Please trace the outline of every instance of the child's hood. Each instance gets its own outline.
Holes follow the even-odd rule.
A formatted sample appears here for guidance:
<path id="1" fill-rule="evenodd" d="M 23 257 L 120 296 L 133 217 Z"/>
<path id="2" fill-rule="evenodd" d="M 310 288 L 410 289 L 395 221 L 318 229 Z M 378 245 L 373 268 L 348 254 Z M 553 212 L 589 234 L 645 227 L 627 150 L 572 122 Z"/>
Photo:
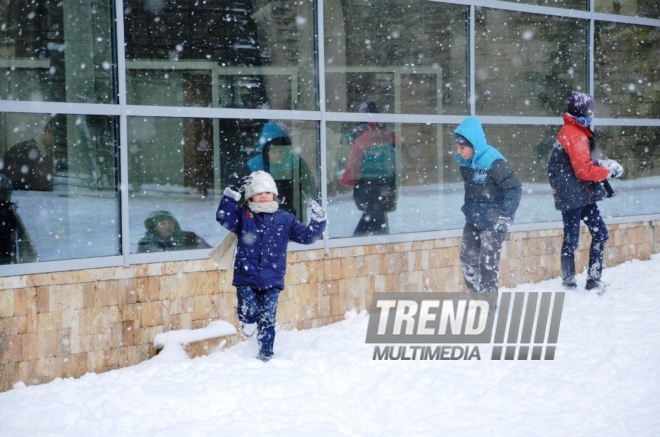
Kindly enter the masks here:
<path id="1" fill-rule="evenodd" d="M 272 121 L 268 121 L 264 126 L 260 135 L 258 142 L 259 147 L 260 151 L 263 151 L 264 147 L 269 143 L 276 139 L 280 138 L 284 138 L 289 139 L 288 134 L 276 123 Z"/>
<path id="2" fill-rule="evenodd" d="M 506 161 L 506 158 L 496 149 L 488 144 L 481 124 L 476 117 L 470 116 L 465 119 L 455 130 L 455 134 L 459 134 L 466 138 L 473 146 L 475 154 L 470 160 L 465 160 L 455 153 L 455 160 L 464 166 L 469 167 L 490 168 L 494 161 L 500 159 Z"/>
<path id="3" fill-rule="evenodd" d="M 155 233 L 158 223 L 163 220 L 168 219 L 172 221 L 175 227 L 175 232 L 181 232 L 181 228 L 179 223 L 171 213 L 164 210 L 152 211 L 144 222 L 145 229 L 150 232 Z"/>

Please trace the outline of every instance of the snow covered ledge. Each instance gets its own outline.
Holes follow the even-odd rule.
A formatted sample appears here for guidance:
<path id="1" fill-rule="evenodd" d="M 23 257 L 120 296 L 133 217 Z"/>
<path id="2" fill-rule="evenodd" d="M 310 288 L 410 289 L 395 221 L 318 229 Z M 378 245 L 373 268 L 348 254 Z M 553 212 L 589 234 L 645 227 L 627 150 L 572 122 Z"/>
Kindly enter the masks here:
<path id="1" fill-rule="evenodd" d="M 228 322 L 223 320 L 212 321 L 206 328 L 174 330 L 156 334 L 153 342 L 155 350 L 159 350 L 158 356 L 160 360 L 179 360 L 201 355 L 200 353 L 192 353 L 185 347 L 190 344 L 235 335 L 237 332 L 234 326 Z M 220 348 L 227 340 L 222 340 L 219 346 Z"/>

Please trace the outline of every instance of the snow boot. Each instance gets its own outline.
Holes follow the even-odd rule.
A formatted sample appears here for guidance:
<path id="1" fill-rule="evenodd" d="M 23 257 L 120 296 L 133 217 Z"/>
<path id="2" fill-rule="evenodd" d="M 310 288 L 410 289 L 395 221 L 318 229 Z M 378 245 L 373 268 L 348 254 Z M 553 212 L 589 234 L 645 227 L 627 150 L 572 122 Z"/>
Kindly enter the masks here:
<path id="1" fill-rule="evenodd" d="M 597 290 L 599 294 L 603 294 L 607 286 L 607 284 L 602 281 L 598 279 L 588 278 L 585 286 L 585 290 L 589 291 L 593 290 Z"/>

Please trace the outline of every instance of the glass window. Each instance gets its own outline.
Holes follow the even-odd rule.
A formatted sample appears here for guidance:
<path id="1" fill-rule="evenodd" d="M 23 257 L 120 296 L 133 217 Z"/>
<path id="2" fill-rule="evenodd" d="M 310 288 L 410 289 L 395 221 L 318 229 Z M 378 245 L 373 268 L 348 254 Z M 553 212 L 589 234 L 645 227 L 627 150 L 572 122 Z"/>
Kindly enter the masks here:
<path id="1" fill-rule="evenodd" d="M 614 159 L 621 163 L 624 168 L 624 175 L 619 179 L 610 182 L 616 193 L 616 197 L 603 202 L 601 209 L 604 215 L 608 217 L 615 217 L 654 214 L 660 213 L 660 203 L 657 198 L 660 191 L 660 128 L 644 127 L 609 127 L 596 128 L 596 139 L 598 148 L 604 157 Z"/>
<path id="2" fill-rule="evenodd" d="M 177 1 L 169 0 L 146 2 L 139 0 L 126 0 L 125 5 L 125 32 L 127 67 L 127 99 L 129 104 L 295 110 L 314 110 L 318 108 L 316 90 L 313 2 L 308 0 L 298 2 L 251 0 L 229 2 L 218 0 L 199 2 L 192 0 Z"/>
<path id="3" fill-rule="evenodd" d="M 516 3 L 542 6 L 560 8 L 566 8 L 582 10 L 586 10 L 589 7 L 588 0 L 503 0 L 509 2 Z"/>
<path id="4" fill-rule="evenodd" d="M 307 198 L 319 198 L 318 180 L 319 162 L 317 158 L 318 142 L 318 122 L 268 120 L 132 117 L 128 119 L 129 145 L 129 181 L 130 249 L 132 253 L 160 252 L 168 250 L 202 249 L 216 244 L 226 232 L 215 220 L 215 213 L 225 188 L 253 171 L 264 170 L 271 173 L 277 184 L 281 208 L 293 213 L 301 222 L 308 222 Z M 158 224 L 166 221 L 160 231 Z"/>
<path id="5" fill-rule="evenodd" d="M 350 0 L 346 1 L 328 0 L 324 2 L 325 32 L 326 107 L 328 111 L 345 112 L 357 112 L 366 100 L 378 100 L 382 113 L 443 114 L 465 114 L 467 106 L 467 7 L 421 1 L 403 2 L 391 0 L 379 1 Z"/>
<path id="6" fill-rule="evenodd" d="M 548 116 L 560 115 L 566 94 L 572 90 L 586 90 L 587 78 L 587 39 L 588 21 L 566 18 L 501 11 L 480 8 L 477 12 L 476 23 L 476 105 L 477 113 L 483 115 Z"/>
<path id="7" fill-rule="evenodd" d="M 515 223 L 519 224 L 561 221 L 561 214 L 555 208 L 552 193 L 547 174 L 548 159 L 557 134 L 562 125 L 540 125 L 535 126 L 521 125 L 484 125 L 484 131 L 489 144 L 497 148 L 506 158 L 508 163 L 516 173 L 523 186 L 523 190 L 520 205 L 515 215 Z M 564 104 L 564 99 L 560 99 L 560 103 Z M 557 122 L 561 122 L 560 117 Z"/>
<path id="8" fill-rule="evenodd" d="M 621 15 L 635 16 L 649 18 L 660 18 L 660 3 L 656 0 L 595 0 L 595 11 L 600 12 Z"/>
<path id="9" fill-rule="evenodd" d="M 595 66 L 594 81 L 596 105 L 595 110 L 596 117 L 615 118 L 652 118 L 656 119 L 660 117 L 660 107 L 658 101 L 657 85 L 660 80 L 660 69 L 658 65 L 658 54 L 660 50 L 660 28 L 628 25 L 603 22 L 596 22 L 595 33 Z"/>
<path id="10" fill-rule="evenodd" d="M 19 0 L 0 3 L 0 20 L 2 31 L 0 35 L 0 99 L 57 102 L 116 103 L 116 96 L 114 79 L 115 69 L 111 25 L 113 20 L 112 2 L 107 0 L 67 0 L 63 1 L 47 0 Z"/>
<path id="11" fill-rule="evenodd" d="M 329 233 L 331 238 L 407 233 L 460 228 L 465 223 L 461 210 L 463 191 L 456 183 L 460 177 L 458 166 L 453 159 L 453 131 L 456 126 L 442 125 L 396 123 L 348 123 L 335 122 L 327 124 L 328 199 Z"/>
<path id="12" fill-rule="evenodd" d="M 117 177 L 116 119 L 102 116 L 68 115 L 47 116 L 34 114 L 0 113 L 0 151 L 2 158 L 0 169 L 3 190 L 0 204 L 3 217 L 1 263 L 5 264 L 117 255 L 120 251 L 119 199 Z"/>

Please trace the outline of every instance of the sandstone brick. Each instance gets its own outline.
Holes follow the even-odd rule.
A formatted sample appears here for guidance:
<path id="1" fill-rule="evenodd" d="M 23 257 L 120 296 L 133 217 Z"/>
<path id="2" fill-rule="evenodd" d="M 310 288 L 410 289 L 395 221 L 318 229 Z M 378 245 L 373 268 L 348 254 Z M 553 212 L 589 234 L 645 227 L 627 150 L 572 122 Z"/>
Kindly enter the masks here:
<path id="1" fill-rule="evenodd" d="M 140 320 L 141 326 L 145 327 L 149 327 L 158 325 L 162 325 L 163 315 L 162 317 L 163 307 L 162 302 L 157 301 L 153 302 L 149 301 L 150 302 L 144 302 L 139 305 Z"/>
<path id="2" fill-rule="evenodd" d="M 18 334 L 14 335 L 5 333 L 0 333 L 0 365 L 5 365 L 11 363 L 18 363 L 24 360 L 24 354 L 23 349 L 25 338 L 26 340 L 25 334 Z"/>
<path id="3" fill-rule="evenodd" d="M 15 341 L 17 341 L 21 344 L 22 352 L 22 357 L 21 361 L 28 361 L 35 360 L 39 358 L 38 342 L 39 336 L 37 333 L 27 333 L 25 334 L 21 334 L 15 337 Z"/>
<path id="4" fill-rule="evenodd" d="M 14 294 L 15 294 L 14 290 L 0 290 L 0 317 L 12 317 L 14 314 Z"/>
<path id="5" fill-rule="evenodd" d="M 348 257 L 340 259 L 340 279 L 355 278 L 359 274 L 357 268 L 356 261 L 355 257 Z"/>

